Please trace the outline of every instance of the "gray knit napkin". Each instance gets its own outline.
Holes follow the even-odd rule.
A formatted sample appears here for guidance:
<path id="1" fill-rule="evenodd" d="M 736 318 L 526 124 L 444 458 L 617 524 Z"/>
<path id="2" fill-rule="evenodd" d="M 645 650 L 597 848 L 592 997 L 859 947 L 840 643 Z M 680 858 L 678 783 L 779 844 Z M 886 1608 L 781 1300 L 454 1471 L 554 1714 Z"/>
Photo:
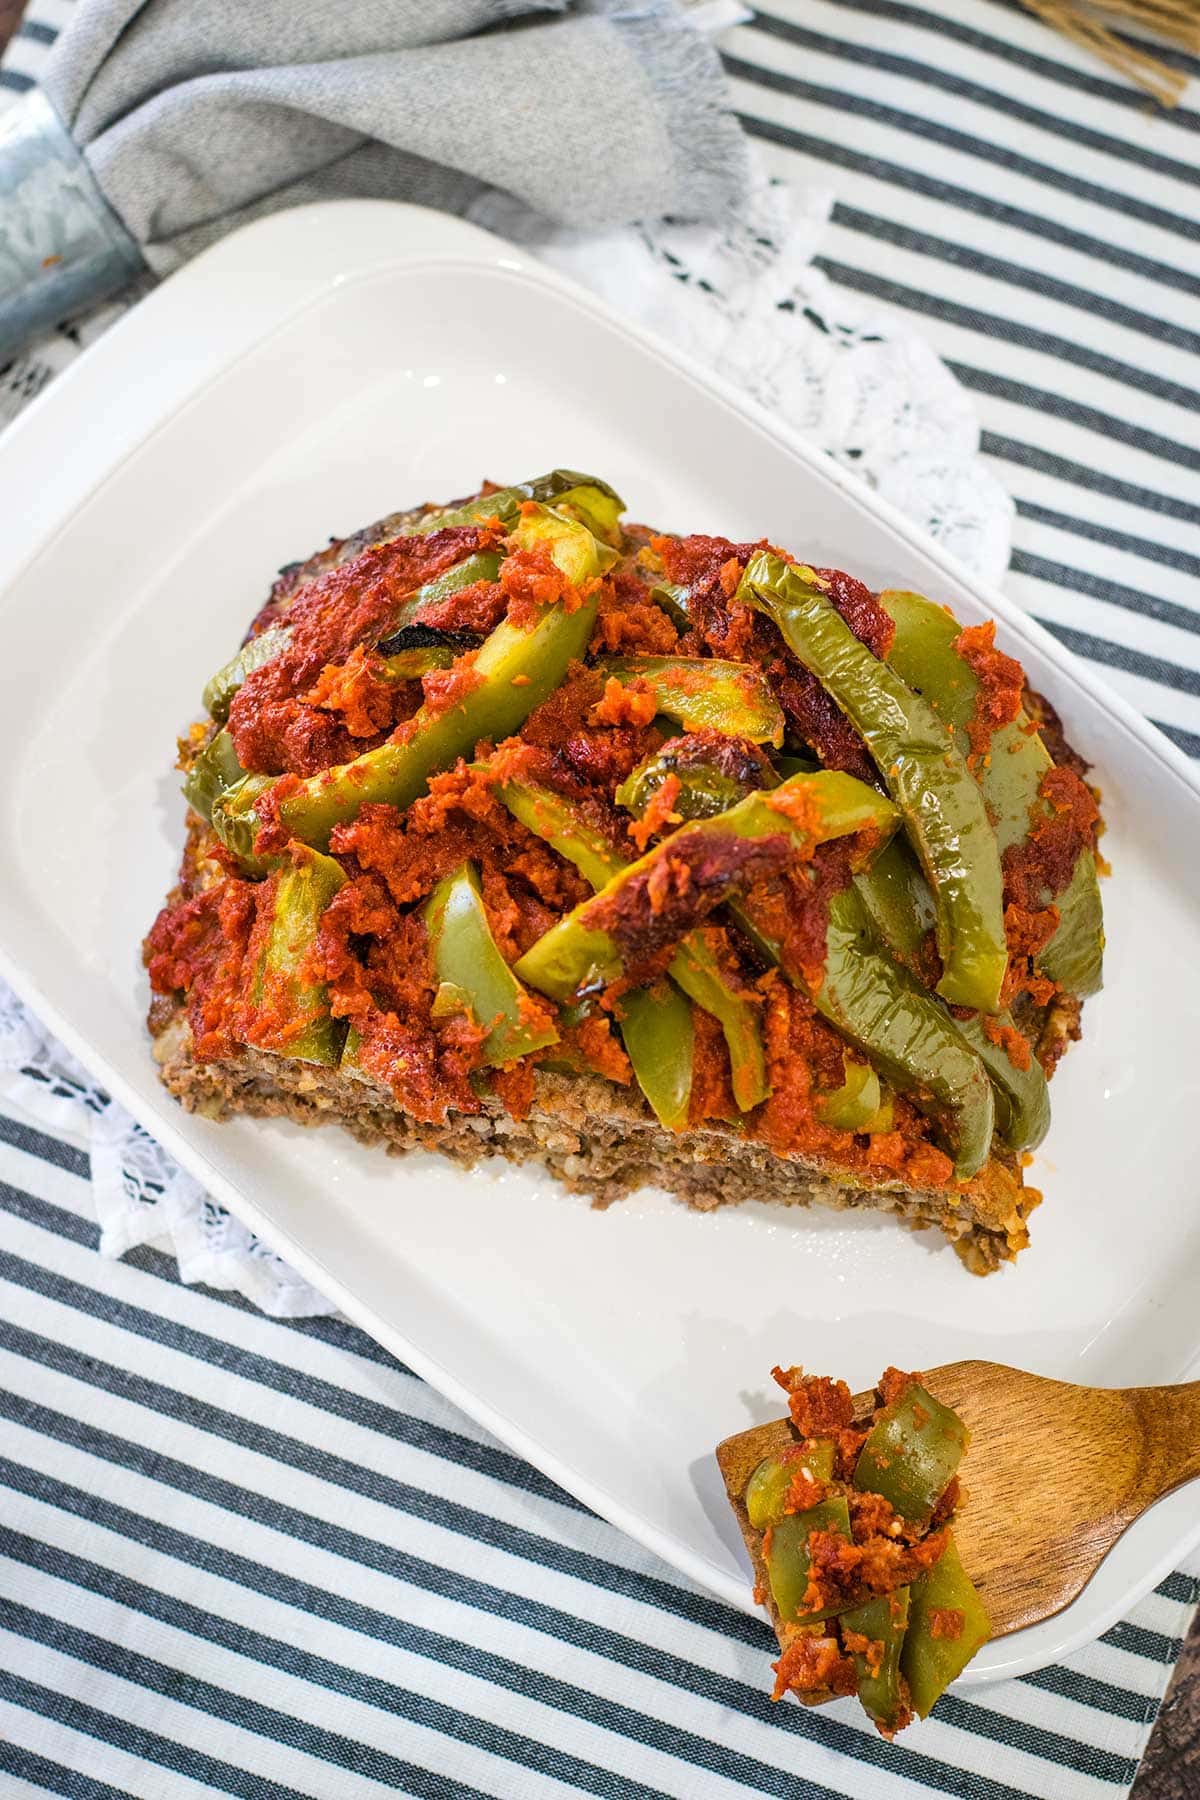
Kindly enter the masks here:
<path id="1" fill-rule="evenodd" d="M 738 201 L 746 186 L 745 142 L 726 102 L 716 55 L 669 0 L 339 0 L 81 0 L 48 61 L 43 88 L 6 113 L 0 132 L 0 358 L 41 327 L 145 272 L 167 273 L 224 233 L 263 212 L 318 199 L 346 196 L 389 197 L 460 213 L 487 191 L 502 190 L 550 221 L 589 229 L 666 216 L 713 220 Z"/>

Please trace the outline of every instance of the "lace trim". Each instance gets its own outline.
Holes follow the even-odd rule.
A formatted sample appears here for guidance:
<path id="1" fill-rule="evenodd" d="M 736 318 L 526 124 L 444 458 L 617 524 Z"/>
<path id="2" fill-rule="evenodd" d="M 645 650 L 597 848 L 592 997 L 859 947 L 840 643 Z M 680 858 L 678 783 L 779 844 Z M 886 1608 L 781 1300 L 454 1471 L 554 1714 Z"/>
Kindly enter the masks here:
<path id="1" fill-rule="evenodd" d="M 240 1293 L 269 1316 L 288 1318 L 329 1314 L 336 1309 L 223 1207 L 219 1206 L 36 1020 L 7 985 L 0 980 L 0 1094 L 57 1135 L 68 1135 L 89 1152 L 92 1194 L 101 1231 L 100 1252 L 115 1259 L 144 1244 L 166 1248 L 176 1257 L 182 1281 Z"/>

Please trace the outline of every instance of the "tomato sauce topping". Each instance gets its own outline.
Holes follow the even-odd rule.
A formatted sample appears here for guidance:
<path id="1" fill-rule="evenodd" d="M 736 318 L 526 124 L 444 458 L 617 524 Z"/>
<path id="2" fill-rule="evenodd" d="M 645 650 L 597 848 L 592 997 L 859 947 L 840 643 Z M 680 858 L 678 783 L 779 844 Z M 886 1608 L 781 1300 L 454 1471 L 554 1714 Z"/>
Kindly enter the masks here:
<path id="1" fill-rule="evenodd" d="M 741 571 L 757 550 L 771 548 L 767 541 L 739 545 L 725 539 L 696 535 L 682 539 L 658 538 L 652 541 L 671 581 L 688 588 L 687 606 L 697 644 L 717 656 L 754 663 L 763 669 L 794 731 L 813 747 L 825 766 L 849 773 L 876 785 L 877 772 L 866 747 L 820 682 L 791 656 L 776 628 L 764 617 L 730 596 L 737 588 L 731 570 Z M 833 579 L 829 596 L 853 630 L 869 632 L 868 647 L 890 640 L 893 622 L 863 586 L 839 571 L 822 571 Z"/>
<path id="2" fill-rule="evenodd" d="M 317 577 L 300 590 L 286 615 L 291 635 L 279 654 L 248 676 L 230 704 L 229 727 L 241 766 L 252 772 L 310 775 L 361 752 L 363 744 L 330 714 L 305 698 L 320 683 L 327 666 L 344 664 L 354 650 L 383 637 L 407 596 L 478 549 L 489 547 L 495 535 L 475 527 L 447 529 L 371 547 L 350 561 Z"/>
<path id="3" fill-rule="evenodd" d="M 681 936 L 702 921 L 736 889 L 779 872 L 795 857 L 795 846 L 787 835 L 750 839 L 724 832 L 671 839 L 646 869 L 633 873 L 612 894 L 599 896 L 585 908 L 584 921 L 589 928 L 607 932 L 621 948 L 627 979 L 636 980 L 653 968 L 661 954 L 674 948 Z"/>
<path id="4" fill-rule="evenodd" d="M 231 1054 L 239 1042 L 245 987 L 244 976 L 260 891 L 256 885 L 232 877 L 188 900 L 163 907 L 146 940 L 147 967 L 152 988 L 161 995 L 182 991 L 188 995 L 188 1014 L 196 1060 L 207 1061 Z"/>
<path id="5" fill-rule="evenodd" d="M 983 1033 L 999 1047 L 1003 1048 L 1009 1060 L 1016 1069 L 1023 1071 L 1030 1069 L 1032 1059 L 1032 1051 L 1029 1041 L 1013 1026 L 1003 1026 L 995 1017 L 985 1016 L 983 1020 Z"/>
<path id="6" fill-rule="evenodd" d="M 600 590 L 596 624 L 590 649 L 597 653 L 647 654 L 668 655 L 678 650 L 679 630 L 663 608 L 649 598 L 644 583 L 634 574 L 619 568 Z"/>
<path id="7" fill-rule="evenodd" d="M 1019 663 L 995 648 L 995 622 L 988 621 L 980 625 L 963 629 L 952 647 L 974 672 L 978 685 L 974 708 L 966 728 L 971 747 L 971 758 L 977 761 L 987 755 L 995 731 L 1016 720 L 1021 709 L 1025 675 Z"/>
<path id="8" fill-rule="evenodd" d="M 1030 830 L 1025 839 L 1009 847 L 1002 858 L 1006 902 L 1030 911 L 1048 906 L 1068 885 L 1080 855 L 1085 849 L 1094 851 L 1098 835 L 1099 811 L 1094 793 L 1073 768 L 1054 766 L 1046 772 L 1031 812 Z"/>
<path id="9" fill-rule="evenodd" d="M 412 623 L 455 636 L 459 635 L 485 637 L 505 618 L 509 599 L 500 583 L 481 581 L 439 599 L 427 601 L 413 614 Z"/>
<path id="10" fill-rule="evenodd" d="M 362 644 L 356 646 L 344 662 L 327 664 L 313 687 L 299 697 L 305 705 L 339 715 L 346 732 L 353 739 L 383 738 L 411 708 L 406 706 L 398 684 L 387 680 L 381 667 L 369 659 Z"/>

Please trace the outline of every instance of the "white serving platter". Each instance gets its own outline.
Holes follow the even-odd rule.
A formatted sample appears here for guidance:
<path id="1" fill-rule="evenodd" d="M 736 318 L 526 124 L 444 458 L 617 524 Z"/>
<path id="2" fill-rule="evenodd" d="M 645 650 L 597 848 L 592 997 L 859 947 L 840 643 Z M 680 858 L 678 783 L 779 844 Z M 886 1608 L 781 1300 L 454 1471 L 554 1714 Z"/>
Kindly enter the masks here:
<path id="1" fill-rule="evenodd" d="M 776 420 L 500 241 L 448 217 L 384 203 L 344 202 L 279 214 L 231 236 L 152 294 L 31 406 L 0 443 L 0 610 L 5 679 L 0 721 L 0 957 L 16 989 L 187 1168 L 374 1336 L 561 1485 L 732 1605 L 751 1610 L 746 1559 L 710 1453 L 719 1438 L 780 1411 L 769 1367 L 797 1361 L 867 1386 L 888 1362 L 915 1368 L 978 1355 L 1084 1383 L 1123 1385 L 1184 1379 L 1200 1357 L 1200 1174 L 1191 1136 L 1200 1111 L 1200 776 L 1174 748 L 1044 632 Z M 207 675 L 231 653 L 278 566 L 394 507 L 559 465 L 595 470 L 620 487 L 635 518 L 746 539 L 766 534 L 816 562 L 844 566 L 876 585 L 913 586 L 1000 630 L 1100 773 L 1108 822 L 1107 985 L 1054 1084 L 1054 1129 L 1030 1176 L 1047 1194 L 1018 1265 L 980 1282 L 939 1240 L 872 1217 L 747 1207 L 701 1217 L 650 1191 L 602 1213 L 540 1176 L 497 1165 L 466 1173 L 425 1155 L 396 1162 L 337 1133 L 242 1120 L 223 1126 L 183 1114 L 157 1084 L 145 1033 L 140 941 L 174 875 L 184 820 L 171 755 Z M 1200 1489 L 1165 1499 L 1129 1532 L 1079 1599 L 1055 1619 L 987 1646 L 964 1680 L 1017 1674 L 1055 1659 L 1104 1630 L 1200 1539 Z"/>

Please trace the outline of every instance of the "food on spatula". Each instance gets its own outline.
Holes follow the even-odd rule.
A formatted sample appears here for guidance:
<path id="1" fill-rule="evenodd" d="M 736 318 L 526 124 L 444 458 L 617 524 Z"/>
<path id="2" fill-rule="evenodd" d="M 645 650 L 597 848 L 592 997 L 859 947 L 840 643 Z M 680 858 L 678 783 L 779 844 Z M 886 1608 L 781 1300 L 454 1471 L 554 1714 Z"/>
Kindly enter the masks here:
<path id="1" fill-rule="evenodd" d="M 180 745 L 189 826 L 179 881 L 146 940 L 156 1050 L 165 1083 L 187 1108 L 340 1123 L 369 1143 L 540 1161 L 602 1203 L 654 1181 L 701 1209 L 747 1200 L 874 1208 L 943 1230 L 971 1269 L 986 1273 L 1021 1249 L 1036 1192 L 1023 1184 L 1023 1159 L 1049 1126 L 1048 1079 L 1101 975 L 1096 801 L 1051 714 L 983 625 L 963 629 L 944 608 L 903 590 L 873 593 L 848 574 L 798 563 L 769 544 L 659 535 L 623 522 L 621 499 L 598 477 L 561 471 L 449 505 L 397 513 L 283 571 L 239 648 L 204 686 L 205 715 Z"/>
<path id="2" fill-rule="evenodd" d="M 952 1526 L 961 1497 L 957 1470 L 969 1438 L 961 1418 L 922 1386 L 919 1377 L 889 1368 L 865 1406 L 857 1407 L 846 1384 L 793 1369 L 772 1371 L 788 1395 L 790 1419 L 744 1432 L 720 1445 L 716 1455 L 754 1566 L 756 1599 L 766 1607 L 780 1645 L 773 1698 L 791 1693 L 808 1705 L 855 1693 L 882 1735 L 891 1738 L 917 1716 L 924 1717 L 991 1634 L 987 1612 L 958 1555 Z"/>

